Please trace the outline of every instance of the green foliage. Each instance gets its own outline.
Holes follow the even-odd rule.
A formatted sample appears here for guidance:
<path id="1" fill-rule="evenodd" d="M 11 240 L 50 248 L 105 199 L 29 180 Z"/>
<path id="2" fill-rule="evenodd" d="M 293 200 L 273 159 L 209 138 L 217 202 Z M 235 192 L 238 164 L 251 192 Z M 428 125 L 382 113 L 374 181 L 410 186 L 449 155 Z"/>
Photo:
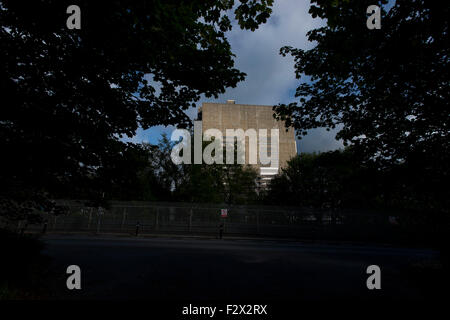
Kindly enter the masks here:
<path id="1" fill-rule="evenodd" d="M 88 195 L 100 201 L 113 195 L 130 196 L 137 179 L 133 171 L 146 151 L 122 142 L 121 137 L 132 137 L 138 127 L 147 128 L 156 125 L 190 126 L 191 122 L 185 111 L 203 96 L 217 96 L 244 79 L 245 74 L 234 68 L 233 54 L 224 32 L 231 30 L 230 16 L 236 17 L 241 28 L 254 30 L 269 17 L 272 1 L 240 1 L 233 15 L 234 1 L 209 0 L 81 1 L 76 3 L 81 9 L 81 30 L 69 30 L 66 26 L 66 8 L 73 2 L 54 0 L 22 1 L 2 0 L 0 8 L 0 42 L 2 107 L 0 111 L 0 146 L 3 164 L 0 170 L 0 202 L 13 213 L 10 200 L 19 205 L 26 199 L 58 194 Z M 42 207 L 37 203 L 32 210 Z M 162 188 L 167 192 L 168 185 Z"/>
<path id="2" fill-rule="evenodd" d="M 447 214 L 450 206 L 448 190 L 439 183 L 440 179 L 439 172 L 424 166 L 418 157 L 414 158 L 416 162 L 410 161 L 398 164 L 392 167 L 380 169 L 374 162 L 365 162 L 363 157 L 352 148 L 348 147 L 344 150 L 333 151 L 316 154 L 302 154 L 291 159 L 281 173 L 271 181 L 270 189 L 266 197 L 266 202 L 275 204 L 326 209 L 380 209 L 385 212 L 392 211 L 406 214 L 405 219 L 427 223 L 431 221 L 448 221 L 442 218 L 442 214 Z"/>
<path id="3" fill-rule="evenodd" d="M 174 165 L 170 157 L 170 153 L 174 144 L 164 136 L 157 148 L 161 154 L 157 157 L 168 164 L 160 166 L 157 175 L 161 177 L 167 177 L 167 181 L 170 181 L 172 200 L 202 203 L 218 203 L 239 204 L 250 203 L 256 200 L 256 183 L 257 173 L 255 169 L 247 165 L 235 164 L 193 164 L 193 153 L 191 164 Z M 203 142 L 203 150 L 206 146 L 208 142 Z M 237 147 L 235 144 L 235 160 L 237 152 Z"/>
<path id="4" fill-rule="evenodd" d="M 215 164 L 209 165 L 203 164 L 201 165 L 191 165 L 192 169 L 189 172 L 186 183 L 188 187 L 182 191 L 183 197 L 187 196 L 191 198 L 193 202 L 211 202 L 233 204 L 242 204 L 251 203 L 255 201 L 257 197 L 256 190 L 256 183 L 257 173 L 255 169 L 248 165 L 242 165 L 238 164 L 226 165 Z"/>
<path id="5" fill-rule="evenodd" d="M 450 145 L 449 114 L 449 65 L 448 26 L 449 6 L 434 1 L 414 0 L 396 1 L 389 12 L 381 11 L 381 30 L 368 30 L 366 26 L 366 10 L 369 5 L 377 4 L 381 6 L 388 1 L 334 1 L 316 0 L 311 3 L 310 13 L 315 17 L 326 19 L 326 25 L 308 32 L 308 39 L 316 44 L 312 49 L 306 50 L 284 47 L 280 50 L 282 55 L 292 54 L 295 61 L 295 72 L 301 83 L 295 92 L 300 101 L 274 107 L 277 116 L 296 128 L 299 135 L 305 135 L 308 129 L 320 127 L 340 128 L 337 137 L 352 145 L 368 159 L 377 161 L 383 166 L 391 166 L 416 156 L 425 161 L 424 165 L 431 165 L 448 177 L 448 169 Z"/>
<path id="6" fill-rule="evenodd" d="M 185 184 L 180 189 L 180 199 L 194 202 L 213 203 L 242 204 L 251 203 L 255 201 L 257 197 L 256 190 L 256 181 L 257 173 L 252 167 L 240 165 L 219 165 L 215 164 L 211 165 L 201 164 L 203 165 L 190 165 L 190 169 L 186 178 Z"/>
<path id="7" fill-rule="evenodd" d="M 290 160 L 286 168 L 282 169 L 282 173 L 273 179 L 270 185 L 270 189 L 268 195 L 268 201 L 275 203 L 326 209 L 337 209 L 345 207 L 360 207 L 366 205 L 366 201 L 373 195 L 377 184 L 375 180 L 370 180 L 373 176 L 373 171 L 371 168 L 363 167 L 354 156 L 351 150 L 348 149 L 343 151 L 334 151 L 317 154 L 302 154 L 295 157 Z"/>

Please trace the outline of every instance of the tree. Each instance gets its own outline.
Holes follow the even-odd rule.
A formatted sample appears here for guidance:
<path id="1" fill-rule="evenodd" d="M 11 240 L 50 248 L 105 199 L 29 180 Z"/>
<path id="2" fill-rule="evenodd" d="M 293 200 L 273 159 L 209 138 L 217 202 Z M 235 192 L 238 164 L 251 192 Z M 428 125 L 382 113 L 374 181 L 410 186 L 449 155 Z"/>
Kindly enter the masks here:
<path id="1" fill-rule="evenodd" d="M 146 128 L 156 125 L 190 126 L 190 120 L 185 113 L 203 94 L 207 97 L 216 96 L 244 79 L 245 74 L 234 68 L 233 56 L 225 32 L 231 30 L 231 9 L 235 7 L 234 16 L 242 29 L 254 30 L 270 16 L 272 0 L 248 1 L 241 0 L 234 7 L 234 1 L 204 0 L 178 1 L 163 0 L 137 1 L 77 1 L 81 11 L 81 29 L 68 29 L 66 25 L 68 1 L 45 0 L 35 1 L 1 0 L 0 5 L 1 75 L 2 107 L 0 111 L 0 142 L 4 163 L 0 171 L 0 201 L 2 210 L 12 211 L 11 202 L 19 204 L 36 195 L 45 195 L 59 189 L 61 185 L 72 186 L 85 178 L 99 175 L 104 167 L 115 167 L 110 163 L 117 160 L 127 147 L 120 138 L 134 135 L 138 127 Z M 37 203 L 34 208 L 42 207 Z"/>
<path id="2" fill-rule="evenodd" d="M 249 165 L 238 164 L 237 161 L 238 146 L 236 142 L 234 145 L 234 162 L 231 164 L 194 164 L 193 157 L 191 163 L 181 165 L 183 174 L 182 182 L 176 192 L 178 199 L 193 202 L 237 204 L 251 203 L 257 199 L 256 187 L 257 171 Z M 223 159 L 226 159 L 226 150 L 224 147 L 223 154 Z M 203 149 L 209 144 L 204 141 L 202 147 Z"/>
<path id="3" fill-rule="evenodd" d="M 368 207 L 376 205 L 375 201 L 380 190 L 380 179 L 376 169 L 362 163 L 350 147 L 346 149 L 312 154 L 304 153 L 293 158 L 288 162 L 287 167 L 282 169 L 282 172 L 271 181 L 266 201 L 271 203 L 323 209 L 359 208 Z"/>
<path id="4" fill-rule="evenodd" d="M 448 25 L 449 7 L 438 2 L 419 0 L 397 0 L 388 12 L 382 8 L 388 1 L 341 1 L 313 0 L 309 12 L 314 16 L 325 20 L 327 25 L 308 32 L 309 41 L 317 43 L 314 48 L 307 50 L 284 47 L 280 51 L 282 55 L 291 54 L 295 60 L 295 74 L 302 81 L 296 91 L 297 102 L 275 106 L 277 117 L 286 120 L 286 125 L 293 125 L 300 136 L 306 134 L 308 129 L 320 127 L 339 128 L 336 138 L 342 139 L 364 155 L 367 160 L 375 160 L 382 166 L 390 166 L 419 158 L 423 161 L 422 166 L 447 177 L 450 150 L 449 121 L 449 41 Z M 381 6 L 381 30 L 370 30 L 366 27 L 367 7 L 374 4 Z"/>
<path id="5" fill-rule="evenodd" d="M 341 150 L 332 151 L 316 154 L 302 154 L 291 159 L 281 173 L 272 180 L 265 198 L 266 203 L 273 204 L 336 210 L 337 209 L 375 209 L 383 213 L 392 212 L 397 215 L 402 215 L 403 219 L 418 225 L 433 225 L 448 226 L 448 219 L 449 197 L 448 190 L 439 183 L 438 173 L 431 174 L 428 168 L 423 168 L 421 158 L 414 158 L 417 162 L 410 161 L 397 164 L 388 168 L 380 168 L 376 163 L 364 161 L 364 156 L 351 147 Z"/>
<path id="6" fill-rule="evenodd" d="M 170 200 L 175 200 L 174 195 L 184 182 L 185 171 L 184 167 L 173 163 L 170 155 L 175 143 L 169 140 L 166 134 L 163 134 L 162 137 L 156 146 L 153 146 L 153 150 L 149 156 L 148 160 L 150 164 L 149 170 L 155 178 L 153 185 L 147 187 L 152 190 L 156 190 L 152 193 L 156 194 L 156 199 L 169 201 Z"/>

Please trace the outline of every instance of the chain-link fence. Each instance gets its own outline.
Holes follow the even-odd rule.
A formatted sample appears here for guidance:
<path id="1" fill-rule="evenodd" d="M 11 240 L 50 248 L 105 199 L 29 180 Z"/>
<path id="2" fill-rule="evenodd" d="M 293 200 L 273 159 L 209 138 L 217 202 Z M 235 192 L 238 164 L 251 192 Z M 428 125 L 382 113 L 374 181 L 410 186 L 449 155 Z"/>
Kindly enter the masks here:
<path id="1" fill-rule="evenodd" d="M 67 214 L 55 216 L 43 215 L 43 223 L 39 225 L 27 225 L 23 221 L 18 223 L 17 228 L 27 232 L 46 233 L 56 232 L 61 233 L 90 233 L 94 234 L 111 233 L 134 235 L 170 234 L 217 235 L 221 227 L 224 235 L 267 236 L 274 237 L 320 239 L 330 236 L 334 238 L 345 238 L 347 234 L 358 235 L 365 238 L 385 232 L 396 226 L 392 219 L 383 213 L 371 212 L 316 210 L 305 208 L 298 208 L 267 206 L 235 206 L 182 203 L 136 202 L 111 202 L 108 208 L 87 207 L 83 201 L 58 201 L 59 205 L 63 205 L 68 209 Z M 221 209 L 227 209 L 227 217 L 221 217 Z"/>

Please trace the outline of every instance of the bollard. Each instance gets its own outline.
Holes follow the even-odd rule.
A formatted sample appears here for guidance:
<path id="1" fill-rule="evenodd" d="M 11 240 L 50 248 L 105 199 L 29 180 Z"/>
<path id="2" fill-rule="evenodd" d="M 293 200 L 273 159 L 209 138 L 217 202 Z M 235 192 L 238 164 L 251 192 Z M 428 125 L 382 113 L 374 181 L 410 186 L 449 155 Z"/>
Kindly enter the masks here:
<path id="1" fill-rule="evenodd" d="M 155 223 L 155 229 L 156 231 L 159 230 L 159 209 L 157 206 L 156 210 Z"/>
<path id="2" fill-rule="evenodd" d="M 46 220 L 44 223 L 44 225 L 42 230 L 42 234 L 45 234 L 47 229 L 47 224 L 48 224 Z"/>
<path id="3" fill-rule="evenodd" d="M 257 233 L 261 232 L 260 231 L 259 215 L 259 211 L 257 211 L 256 214 L 256 225 Z"/>
<path id="4" fill-rule="evenodd" d="M 120 229 L 123 230 L 123 227 L 125 223 L 126 217 L 126 208 L 124 208 L 123 213 L 122 221 Z"/>
<path id="5" fill-rule="evenodd" d="M 100 233 L 100 229 L 101 219 L 99 215 L 97 218 L 97 225 L 96 234 L 99 234 Z"/>
<path id="6" fill-rule="evenodd" d="M 191 232 L 192 230 L 192 220 L 193 210 L 191 207 L 189 213 L 188 227 L 188 231 Z"/>
<path id="7" fill-rule="evenodd" d="M 222 221 L 219 226 L 219 239 L 222 239 L 223 235 L 224 225 Z"/>
<path id="8" fill-rule="evenodd" d="M 140 225 L 139 220 L 136 224 L 136 235 L 137 237 L 139 233 L 139 229 Z"/>

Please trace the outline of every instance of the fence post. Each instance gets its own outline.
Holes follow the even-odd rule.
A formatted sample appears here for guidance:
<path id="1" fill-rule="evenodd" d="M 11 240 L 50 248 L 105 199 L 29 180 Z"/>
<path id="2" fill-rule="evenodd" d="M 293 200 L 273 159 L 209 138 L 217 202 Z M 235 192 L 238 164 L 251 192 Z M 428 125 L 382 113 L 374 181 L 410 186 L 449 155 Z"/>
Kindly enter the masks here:
<path id="1" fill-rule="evenodd" d="M 220 218 L 221 220 L 219 224 L 219 239 L 222 239 L 223 238 L 224 226 L 224 218 Z"/>
<path id="2" fill-rule="evenodd" d="M 139 229 L 140 225 L 139 221 L 137 221 L 136 226 L 136 230 L 135 234 L 137 237 L 139 233 Z"/>
<path id="3" fill-rule="evenodd" d="M 260 231 L 259 216 L 259 211 L 260 210 L 256 211 L 256 223 L 257 233 L 261 232 Z"/>
<path id="4" fill-rule="evenodd" d="M 126 208 L 124 208 L 123 212 L 123 216 L 121 226 L 121 230 L 122 232 L 123 228 L 126 218 Z"/>
<path id="5" fill-rule="evenodd" d="M 100 231 L 101 215 L 99 213 L 97 216 L 97 226 L 96 233 L 98 234 Z"/>
<path id="6" fill-rule="evenodd" d="M 188 227 L 188 231 L 191 232 L 192 228 L 191 230 L 192 222 L 192 218 L 193 210 L 191 206 L 189 213 Z"/>
<path id="7" fill-rule="evenodd" d="M 155 224 L 155 230 L 159 230 L 159 207 L 156 207 L 156 211 Z"/>
<path id="8" fill-rule="evenodd" d="M 89 213 L 88 224 L 87 229 L 90 230 L 90 227 L 92 218 L 92 214 L 93 208 L 90 208 Z"/>
<path id="9" fill-rule="evenodd" d="M 21 229 L 20 230 L 20 234 L 23 235 L 28 225 L 28 221 L 25 221 L 25 222 Z"/>
<path id="10" fill-rule="evenodd" d="M 45 221 L 43 226 L 42 233 L 43 234 L 45 234 L 47 229 L 47 221 Z"/>

